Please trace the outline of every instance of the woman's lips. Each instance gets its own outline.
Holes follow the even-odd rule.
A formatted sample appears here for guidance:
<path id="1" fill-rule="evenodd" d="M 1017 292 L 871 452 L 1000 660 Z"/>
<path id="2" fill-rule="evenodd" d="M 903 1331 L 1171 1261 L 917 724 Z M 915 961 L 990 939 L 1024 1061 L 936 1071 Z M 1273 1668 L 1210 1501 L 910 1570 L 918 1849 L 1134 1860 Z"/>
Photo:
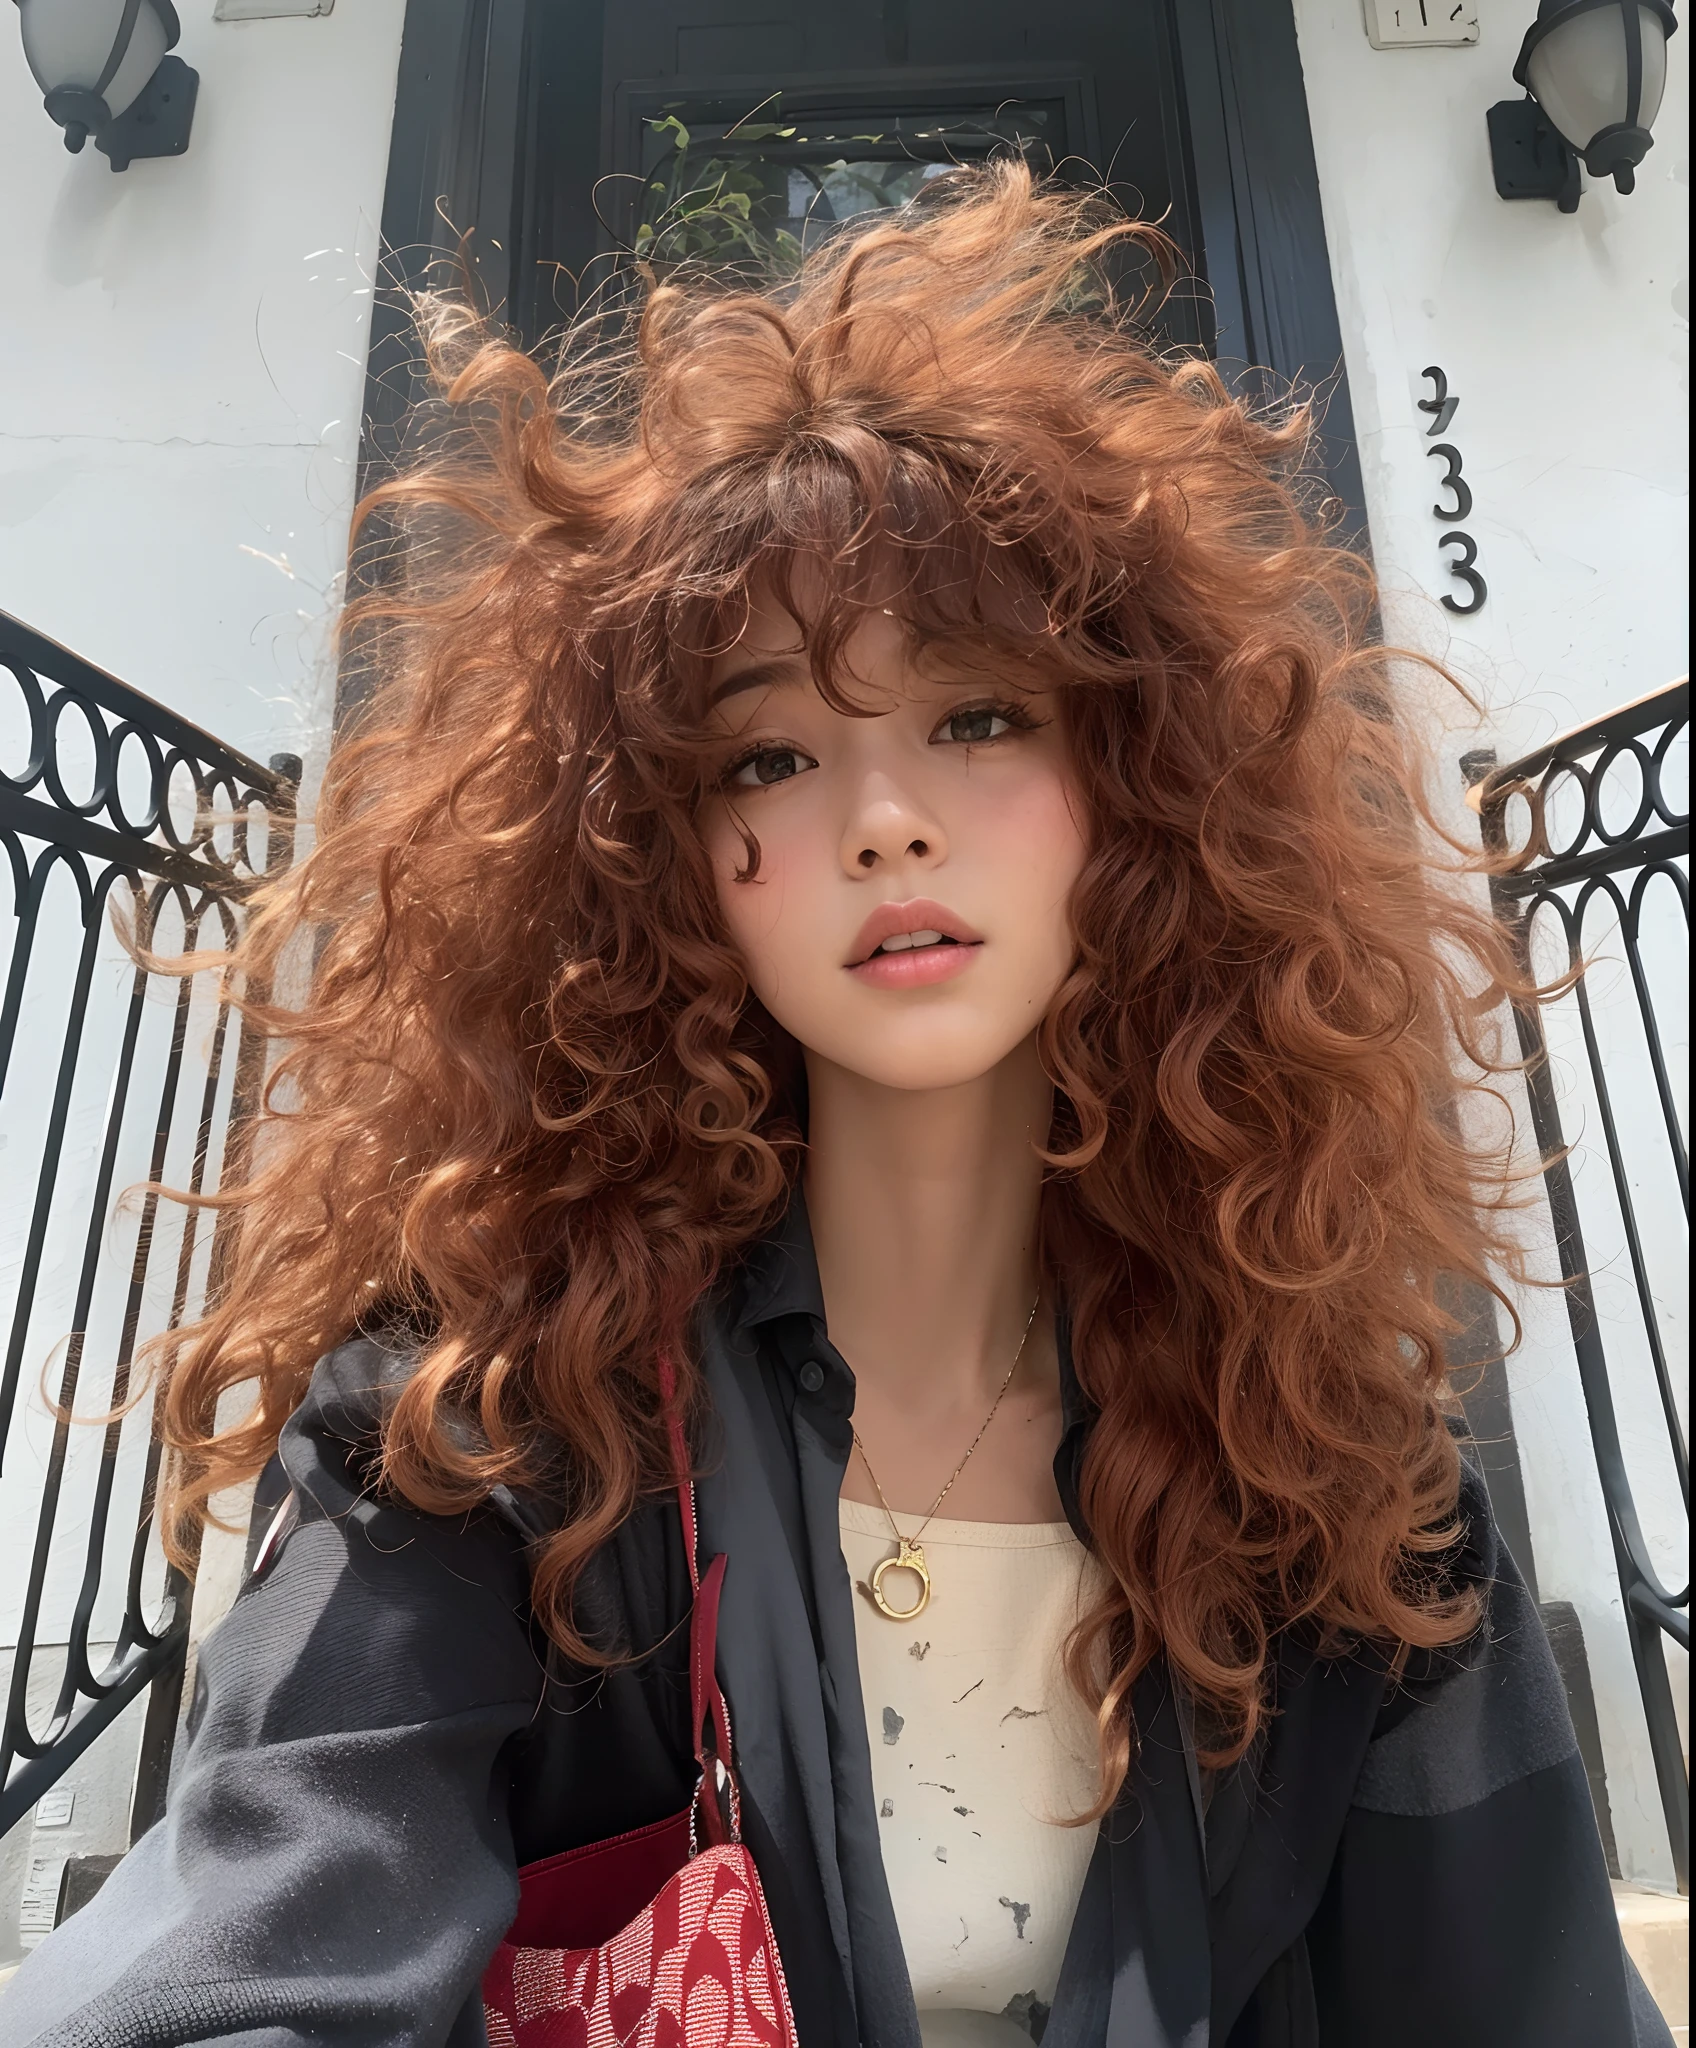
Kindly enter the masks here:
<path id="1" fill-rule="evenodd" d="M 869 986 L 892 990 L 914 989 L 948 980 L 966 970 L 982 947 L 981 936 L 946 906 L 924 897 L 878 905 L 866 920 L 855 941 L 847 971 Z"/>
<path id="2" fill-rule="evenodd" d="M 981 935 L 948 907 L 925 897 L 902 902 L 885 902 L 875 907 L 859 931 L 845 965 L 853 972 L 871 963 L 874 957 L 895 957 L 906 953 L 937 950 L 936 940 L 952 941 L 961 948 L 974 948 L 981 943 Z M 900 942 L 922 937 L 928 945 L 908 948 Z M 897 943 L 891 955 L 880 955 L 879 950 L 893 941 Z"/>
<path id="3" fill-rule="evenodd" d="M 966 970 L 982 948 L 982 941 L 939 944 L 892 953 L 878 953 L 847 970 L 856 978 L 869 985 L 887 989 L 907 989 L 930 985 L 949 979 Z"/>

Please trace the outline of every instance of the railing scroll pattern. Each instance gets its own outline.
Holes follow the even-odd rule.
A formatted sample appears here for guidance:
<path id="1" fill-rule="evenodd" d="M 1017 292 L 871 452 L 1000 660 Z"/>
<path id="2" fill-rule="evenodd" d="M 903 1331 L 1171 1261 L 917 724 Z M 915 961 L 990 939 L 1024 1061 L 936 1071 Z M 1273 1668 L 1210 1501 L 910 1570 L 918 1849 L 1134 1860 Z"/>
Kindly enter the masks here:
<path id="1" fill-rule="evenodd" d="M 1688 1000 L 1688 679 L 1627 705 L 1509 765 L 1468 756 L 1486 848 L 1511 862 L 1491 883 L 1496 907 L 1513 932 L 1522 964 L 1545 980 L 1552 969 L 1586 969 L 1546 1019 L 1536 1008 L 1515 1006 L 1530 1105 L 1559 1252 L 1571 1328 L 1675 1870 L 1682 1890 L 1689 1884 L 1689 1785 L 1664 1641 L 1689 1649 L 1689 1588 L 1665 1585 L 1645 1530 L 1640 1495 L 1644 1402 L 1634 1404 L 1639 1426 L 1621 1433 L 1622 1373 L 1646 1359 L 1665 1436 L 1664 1452 L 1688 1515 L 1688 1452 L 1677 1360 L 1668 1354 L 1683 1319 L 1665 1312 L 1679 1285 L 1664 1218 L 1643 1205 L 1681 1198 L 1688 1235 L 1689 1185 L 1686 1116 L 1673 1004 Z M 1615 1296 L 1633 1298 L 1642 1341 L 1618 1316 L 1600 1316 L 1587 1224 L 1623 1249 Z M 1570 1089 L 1561 1088 L 1548 1037 L 1559 1010 L 1575 1008 L 1589 1108 L 1573 1119 Z M 1599 964 L 1624 957 L 1631 999 L 1603 1018 L 1595 984 Z M 1607 1184 L 1574 1175 L 1574 1141 L 1607 1163 L 1614 1214 L 1601 1215 Z M 1642 1085 L 1632 1094 L 1622 1044 Z"/>
<path id="2" fill-rule="evenodd" d="M 0 832 L 12 883 L 11 949 L 0 1007 L 0 1115 L 6 1126 L 0 1248 L 16 1288 L 0 1310 L 0 1510 L 8 1530 L 35 1520 L 21 1604 L 10 1612 L 16 1645 L 0 1729 L 0 1835 L 21 1819 L 125 1708 L 149 1687 L 131 1817 L 132 1838 L 161 1811 L 188 1641 L 191 1583 L 161 1559 L 152 1525 L 161 1454 L 146 1401 L 101 1426 L 71 1419 L 124 1408 L 138 1346 L 150 1332 L 194 1313 L 219 1268 L 223 1225 L 143 1195 L 132 1234 L 114 1233 L 113 1204 L 130 1182 L 157 1181 L 210 1192 L 239 1165 L 262 1077 L 263 1044 L 215 994 L 215 977 L 153 975 L 121 950 L 112 913 L 166 954 L 220 951 L 238 936 L 242 904 L 256 881 L 291 861 L 299 759 L 279 754 L 266 769 L 7 614 L 0 616 Z M 63 1644 L 64 1666 L 43 1716 L 40 1658 Z M 52 1427 L 27 1398 L 45 1364 Z"/>

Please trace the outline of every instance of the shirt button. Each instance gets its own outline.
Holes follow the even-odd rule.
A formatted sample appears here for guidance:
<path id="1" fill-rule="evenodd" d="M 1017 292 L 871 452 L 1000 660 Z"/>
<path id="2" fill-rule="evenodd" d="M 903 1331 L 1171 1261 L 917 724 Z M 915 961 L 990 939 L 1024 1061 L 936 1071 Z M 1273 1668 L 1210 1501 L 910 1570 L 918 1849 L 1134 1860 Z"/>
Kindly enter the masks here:
<path id="1" fill-rule="evenodd" d="M 800 1385 L 804 1391 L 810 1394 L 817 1394 L 825 1384 L 825 1370 L 816 1360 L 808 1360 L 800 1369 L 798 1376 Z"/>

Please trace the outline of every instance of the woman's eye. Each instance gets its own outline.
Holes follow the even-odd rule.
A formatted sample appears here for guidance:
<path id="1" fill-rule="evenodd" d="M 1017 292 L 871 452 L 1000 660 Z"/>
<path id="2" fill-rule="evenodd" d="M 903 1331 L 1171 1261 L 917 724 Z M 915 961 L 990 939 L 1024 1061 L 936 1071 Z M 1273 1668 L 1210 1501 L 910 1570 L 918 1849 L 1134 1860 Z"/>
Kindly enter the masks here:
<path id="1" fill-rule="evenodd" d="M 975 706 L 954 712 L 944 722 L 942 736 L 957 744 L 974 744 L 990 741 L 1013 729 L 1013 720 L 992 706 Z"/>
<path id="2" fill-rule="evenodd" d="M 811 758 L 793 747 L 772 747 L 760 750 L 744 758 L 731 769 L 728 779 L 733 786 L 748 788 L 768 786 L 787 780 L 819 764 Z"/>

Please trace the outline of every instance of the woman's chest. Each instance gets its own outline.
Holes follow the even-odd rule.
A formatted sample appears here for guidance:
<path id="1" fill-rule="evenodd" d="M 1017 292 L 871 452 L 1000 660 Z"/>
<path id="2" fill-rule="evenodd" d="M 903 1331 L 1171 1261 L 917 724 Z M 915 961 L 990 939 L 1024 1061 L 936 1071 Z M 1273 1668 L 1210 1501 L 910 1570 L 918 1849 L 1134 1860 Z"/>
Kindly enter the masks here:
<path id="1" fill-rule="evenodd" d="M 842 1548 L 855 1589 L 858 1658 L 884 1867 L 918 2010 L 1003 2014 L 1028 2026 L 1050 2005 L 1096 1832 L 1093 1823 L 1068 1826 L 1095 1801 L 1097 1770 L 1093 1717 L 1063 1675 L 1063 1645 L 1087 1595 L 1088 1559 L 1065 1527 L 933 1522 L 923 1535 L 933 1594 L 921 1615 L 903 1623 L 886 1618 L 863 1591 L 893 1543 L 877 1512 L 842 1503 Z M 906 1605 L 912 1594 L 892 1587 L 891 1605 Z"/>

